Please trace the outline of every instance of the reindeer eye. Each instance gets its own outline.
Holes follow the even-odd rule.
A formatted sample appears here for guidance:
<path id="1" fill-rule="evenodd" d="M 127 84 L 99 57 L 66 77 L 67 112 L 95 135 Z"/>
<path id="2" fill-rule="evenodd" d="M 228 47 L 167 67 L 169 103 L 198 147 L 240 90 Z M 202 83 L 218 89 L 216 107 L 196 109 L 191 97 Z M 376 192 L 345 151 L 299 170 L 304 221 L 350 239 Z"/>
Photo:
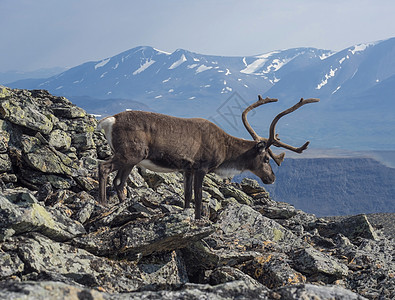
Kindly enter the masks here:
<path id="1" fill-rule="evenodd" d="M 267 155 L 266 157 L 265 155 L 264 160 L 265 163 L 269 163 L 270 159 Z"/>

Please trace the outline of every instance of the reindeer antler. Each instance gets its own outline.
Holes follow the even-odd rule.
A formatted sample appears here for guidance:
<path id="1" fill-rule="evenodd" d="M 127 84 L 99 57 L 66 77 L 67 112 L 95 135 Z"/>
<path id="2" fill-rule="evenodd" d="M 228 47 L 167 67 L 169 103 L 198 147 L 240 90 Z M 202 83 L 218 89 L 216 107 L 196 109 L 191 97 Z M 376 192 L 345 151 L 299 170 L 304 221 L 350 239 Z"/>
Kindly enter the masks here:
<path id="1" fill-rule="evenodd" d="M 262 95 L 258 95 L 258 101 L 252 104 L 245 109 L 242 114 L 242 120 L 245 127 L 255 141 L 267 141 L 267 139 L 260 137 L 254 130 L 249 123 L 247 119 L 247 116 L 248 112 L 256 108 L 257 107 L 267 103 L 273 102 L 277 102 L 279 100 L 277 99 L 266 98 L 264 99 L 260 96 Z"/>
<path id="2" fill-rule="evenodd" d="M 266 147 L 267 149 L 272 145 L 276 146 L 277 147 L 282 147 L 286 149 L 290 150 L 294 152 L 301 153 L 308 147 L 309 143 L 309 141 L 308 141 L 303 145 L 300 147 L 294 147 L 290 145 L 280 142 L 280 139 L 278 138 L 278 134 L 275 133 L 275 127 L 278 121 L 284 116 L 296 110 L 302 106 L 309 103 L 319 102 L 319 99 L 313 98 L 305 99 L 301 98 L 301 99 L 298 103 L 284 111 L 278 114 L 273 120 L 270 126 L 269 133 L 269 138 L 268 138 Z"/>
<path id="3" fill-rule="evenodd" d="M 247 120 L 247 116 L 248 112 L 257 107 L 264 104 L 272 102 L 277 102 L 279 99 L 275 99 L 267 98 L 263 99 L 260 94 L 258 97 L 258 101 L 249 106 L 243 111 L 242 116 L 242 120 L 245 127 L 255 141 L 262 141 L 266 142 L 266 148 L 269 154 L 279 167 L 284 159 L 285 153 L 280 153 L 278 156 L 271 151 L 270 146 L 273 145 L 277 147 L 281 147 L 298 153 L 302 153 L 309 146 L 309 140 L 303 145 L 299 147 L 295 147 L 281 142 L 278 136 L 275 132 L 275 127 L 278 121 L 284 116 L 296 110 L 302 106 L 308 103 L 314 103 L 320 100 L 315 98 L 304 99 L 302 98 L 298 103 L 284 111 L 278 114 L 273 120 L 270 126 L 268 139 L 261 137 L 256 133 Z"/>

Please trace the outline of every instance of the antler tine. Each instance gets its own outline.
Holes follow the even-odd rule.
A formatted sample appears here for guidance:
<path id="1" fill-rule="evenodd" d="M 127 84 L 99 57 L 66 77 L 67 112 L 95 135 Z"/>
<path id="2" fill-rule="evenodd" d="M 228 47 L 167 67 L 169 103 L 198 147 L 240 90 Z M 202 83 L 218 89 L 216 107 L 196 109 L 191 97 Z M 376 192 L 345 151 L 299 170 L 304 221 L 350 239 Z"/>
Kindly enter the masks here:
<path id="1" fill-rule="evenodd" d="M 242 114 L 242 120 L 245 127 L 255 141 L 266 140 L 258 135 L 254 130 L 249 123 L 247 119 L 247 116 L 248 112 L 256 108 L 257 107 L 267 103 L 273 102 L 277 102 L 278 100 L 279 99 L 274 99 L 268 98 L 268 97 L 264 99 L 259 94 L 258 97 L 258 101 L 252 104 L 245 109 Z"/>
<path id="2" fill-rule="evenodd" d="M 277 115 L 273 120 L 270 126 L 269 135 L 269 139 L 268 139 L 266 147 L 268 148 L 272 145 L 276 146 L 277 147 L 282 147 L 287 149 L 298 153 L 302 153 L 308 146 L 309 145 L 309 141 L 308 141 L 303 145 L 300 147 L 294 147 L 284 143 L 280 142 L 279 138 L 278 137 L 276 133 L 275 135 L 275 127 L 278 121 L 284 116 L 296 110 L 302 106 L 309 103 L 319 102 L 319 99 L 313 98 L 305 99 L 301 98 L 301 99 L 298 103 Z"/>
<path id="3" fill-rule="evenodd" d="M 268 152 L 269 154 L 279 167 L 284 160 L 285 154 L 284 152 L 279 154 L 279 155 L 274 154 L 270 148 L 269 147 Z"/>

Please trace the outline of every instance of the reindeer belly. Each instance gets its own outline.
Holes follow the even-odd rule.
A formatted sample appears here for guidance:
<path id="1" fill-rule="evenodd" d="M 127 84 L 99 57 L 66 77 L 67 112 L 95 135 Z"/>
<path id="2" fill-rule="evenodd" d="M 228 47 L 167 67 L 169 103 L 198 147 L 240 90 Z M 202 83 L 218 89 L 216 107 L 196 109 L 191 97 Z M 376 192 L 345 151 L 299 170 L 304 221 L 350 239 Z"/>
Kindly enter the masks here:
<path id="1" fill-rule="evenodd" d="M 160 172 L 167 173 L 172 172 L 179 171 L 178 169 L 174 169 L 169 167 L 158 165 L 160 164 L 156 164 L 152 161 L 148 159 L 144 159 L 137 165 L 139 166 L 150 170 L 156 172 Z"/>

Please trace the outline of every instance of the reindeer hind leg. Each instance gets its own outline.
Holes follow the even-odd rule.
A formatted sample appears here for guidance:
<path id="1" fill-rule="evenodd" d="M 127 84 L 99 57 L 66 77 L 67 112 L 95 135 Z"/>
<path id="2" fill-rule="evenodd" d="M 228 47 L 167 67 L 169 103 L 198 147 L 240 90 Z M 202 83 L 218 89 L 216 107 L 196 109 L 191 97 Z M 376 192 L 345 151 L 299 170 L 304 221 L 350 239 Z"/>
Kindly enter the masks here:
<path id="1" fill-rule="evenodd" d="M 106 188 L 108 176 L 114 169 L 113 159 L 111 159 L 104 162 L 100 163 L 98 168 L 99 190 L 99 201 L 103 206 L 106 202 Z"/>
<path id="2" fill-rule="evenodd" d="M 118 170 L 118 172 L 115 178 L 114 179 L 114 186 L 116 190 L 118 197 L 121 202 L 125 201 L 126 197 L 123 191 L 124 186 L 128 177 L 134 166 L 135 165 L 126 165 Z"/>

